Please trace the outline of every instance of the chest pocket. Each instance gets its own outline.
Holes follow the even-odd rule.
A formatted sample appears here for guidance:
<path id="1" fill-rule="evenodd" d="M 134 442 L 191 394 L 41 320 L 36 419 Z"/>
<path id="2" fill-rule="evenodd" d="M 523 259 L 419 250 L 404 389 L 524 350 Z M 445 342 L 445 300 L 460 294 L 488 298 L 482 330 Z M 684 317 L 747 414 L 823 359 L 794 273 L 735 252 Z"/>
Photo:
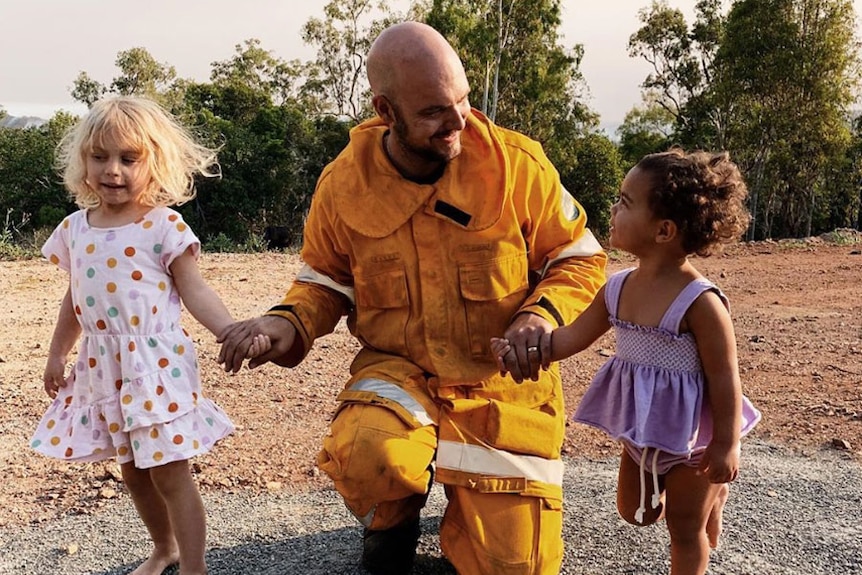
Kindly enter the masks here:
<path id="1" fill-rule="evenodd" d="M 351 319 L 351 330 L 363 344 L 377 350 L 404 356 L 407 354 L 405 333 L 409 316 L 409 301 L 406 274 L 404 269 L 399 267 L 367 275 L 357 275 L 354 279 L 356 310 Z"/>
<path id="2" fill-rule="evenodd" d="M 490 353 L 490 340 L 492 336 L 501 337 L 525 299 L 529 290 L 527 258 L 525 254 L 519 253 L 482 262 L 459 264 L 460 293 L 464 302 L 471 356 L 487 358 Z"/>

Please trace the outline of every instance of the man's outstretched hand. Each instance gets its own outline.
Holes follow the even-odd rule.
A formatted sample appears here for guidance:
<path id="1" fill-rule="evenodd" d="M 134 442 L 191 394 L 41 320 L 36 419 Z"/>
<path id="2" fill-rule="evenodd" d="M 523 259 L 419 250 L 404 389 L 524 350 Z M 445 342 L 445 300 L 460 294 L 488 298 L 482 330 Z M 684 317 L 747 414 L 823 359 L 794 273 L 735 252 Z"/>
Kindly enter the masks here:
<path id="1" fill-rule="evenodd" d="M 265 352 L 250 359 L 248 366 L 252 369 L 271 361 L 277 364 L 284 365 L 295 340 L 296 330 L 291 322 L 279 316 L 263 316 L 237 322 L 226 327 L 218 336 L 217 342 L 222 344 L 218 358 L 218 362 L 226 372 L 237 373 L 241 368 L 245 359 L 250 356 L 249 350 L 254 351 L 253 346 L 256 336 L 262 336 L 268 339 L 271 347 Z"/>

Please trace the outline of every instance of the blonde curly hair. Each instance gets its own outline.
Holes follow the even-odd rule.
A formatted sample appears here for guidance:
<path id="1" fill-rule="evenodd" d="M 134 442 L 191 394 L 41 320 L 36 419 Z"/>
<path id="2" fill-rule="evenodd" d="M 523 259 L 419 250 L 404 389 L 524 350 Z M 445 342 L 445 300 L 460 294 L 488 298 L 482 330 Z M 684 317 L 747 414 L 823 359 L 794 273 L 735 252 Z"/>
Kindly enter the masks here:
<path id="1" fill-rule="evenodd" d="M 62 139 L 57 149 L 57 169 L 62 175 L 64 184 L 75 202 L 81 208 L 96 208 L 102 201 L 87 181 L 87 158 L 97 147 L 101 147 L 107 134 L 115 136 L 122 146 L 140 153 L 148 168 L 151 181 L 139 200 L 145 205 L 156 206 L 181 205 L 195 197 L 194 177 L 197 173 L 205 177 L 220 177 L 221 173 L 216 151 L 196 142 L 190 133 L 174 117 L 155 102 L 145 98 L 129 96 L 105 98 L 94 103 L 88 112 Z"/>

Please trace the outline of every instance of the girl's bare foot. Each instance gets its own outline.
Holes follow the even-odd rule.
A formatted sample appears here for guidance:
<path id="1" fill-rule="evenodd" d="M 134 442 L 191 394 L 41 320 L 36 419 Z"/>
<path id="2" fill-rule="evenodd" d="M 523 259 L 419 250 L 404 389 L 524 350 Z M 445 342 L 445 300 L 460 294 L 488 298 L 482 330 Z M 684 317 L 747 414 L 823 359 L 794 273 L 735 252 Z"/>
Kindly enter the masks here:
<path id="1" fill-rule="evenodd" d="M 173 564 L 177 564 L 179 560 L 179 553 L 178 548 L 174 548 L 171 552 L 163 552 L 158 550 L 154 550 L 148 559 L 136 568 L 130 575 L 161 575 L 163 571 Z"/>
<path id="2" fill-rule="evenodd" d="M 717 495 L 709 516 L 706 527 L 706 531 L 708 536 L 710 547 L 714 549 L 718 547 L 719 541 L 723 526 L 723 512 L 729 493 L 729 488 L 727 484 L 721 484 L 720 489 Z"/>

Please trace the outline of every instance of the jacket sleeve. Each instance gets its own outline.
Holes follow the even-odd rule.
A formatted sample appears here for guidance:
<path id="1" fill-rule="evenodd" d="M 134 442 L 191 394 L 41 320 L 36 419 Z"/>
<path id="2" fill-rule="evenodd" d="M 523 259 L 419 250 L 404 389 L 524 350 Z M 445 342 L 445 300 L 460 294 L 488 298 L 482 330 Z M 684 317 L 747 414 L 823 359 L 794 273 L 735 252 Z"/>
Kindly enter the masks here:
<path id="1" fill-rule="evenodd" d="M 516 200 L 526 211 L 523 231 L 528 244 L 528 256 L 532 283 L 535 287 L 519 311 L 538 314 L 558 326 L 570 323 L 588 306 L 605 281 L 606 254 L 587 226 L 587 217 L 579 203 L 563 188 L 557 171 L 542 153 L 535 156 L 533 162 L 523 162 L 517 169 L 528 173 L 523 191 L 515 190 Z M 525 198 L 517 199 L 519 193 L 526 193 Z"/>
<path id="2" fill-rule="evenodd" d="M 294 344 L 290 360 L 291 366 L 300 363 L 308 353 L 315 339 L 333 332 L 341 317 L 354 307 L 353 283 L 348 256 L 340 251 L 333 238 L 336 238 L 334 212 L 327 207 L 326 196 L 323 184 L 318 184 L 305 225 L 301 255 L 303 266 L 280 304 L 269 310 L 265 315 L 278 315 L 293 323 L 302 344 L 301 350 Z M 325 181 L 325 173 L 320 180 Z"/>

